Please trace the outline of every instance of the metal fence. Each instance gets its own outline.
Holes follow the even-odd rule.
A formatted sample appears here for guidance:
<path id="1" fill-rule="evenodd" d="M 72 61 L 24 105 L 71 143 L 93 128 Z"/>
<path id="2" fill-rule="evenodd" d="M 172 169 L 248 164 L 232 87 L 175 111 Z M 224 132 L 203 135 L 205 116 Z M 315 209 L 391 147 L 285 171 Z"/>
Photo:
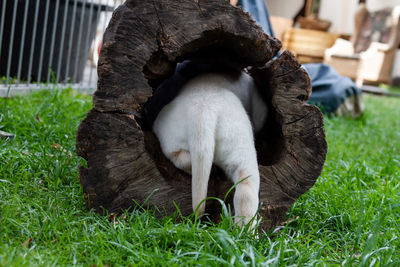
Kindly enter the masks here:
<path id="1" fill-rule="evenodd" d="M 112 12 L 123 0 L 0 0 L 0 96 L 7 96 L 55 86 L 62 88 L 70 86 L 82 90 L 92 91 L 96 88 L 97 80 L 96 66 L 103 33 L 111 17 Z"/>

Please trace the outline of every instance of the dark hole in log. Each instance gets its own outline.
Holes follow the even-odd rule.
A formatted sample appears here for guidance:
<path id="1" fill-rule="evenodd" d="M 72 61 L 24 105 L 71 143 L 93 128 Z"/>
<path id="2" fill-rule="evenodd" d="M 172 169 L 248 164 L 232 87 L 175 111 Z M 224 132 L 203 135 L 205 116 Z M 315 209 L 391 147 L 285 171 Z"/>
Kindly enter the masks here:
<path id="1" fill-rule="evenodd" d="M 308 97 L 307 95 L 300 95 L 295 98 L 299 99 L 301 101 L 305 101 L 309 98 Z"/>
<path id="2" fill-rule="evenodd" d="M 233 62 L 243 67 L 247 67 L 248 60 L 247 55 L 252 55 L 255 57 L 264 58 L 262 51 L 255 51 L 253 46 L 249 45 L 248 40 L 244 37 L 235 35 L 223 29 L 216 29 L 203 32 L 201 38 L 195 40 L 181 47 L 182 55 L 177 58 L 178 61 L 182 61 L 192 55 L 196 55 L 208 56 L 215 59 L 217 63 L 225 60 L 228 64 Z"/>
<path id="3" fill-rule="evenodd" d="M 255 136 L 255 142 L 257 154 L 258 164 L 265 166 L 270 166 L 278 162 L 283 154 L 284 148 L 284 138 L 282 132 L 282 127 L 280 123 L 280 119 L 278 114 L 272 104 L 272 92 L 271 88 L 265 88 L 269 83 L 269 77 L 263 77 L 261 80 L 258 75 L 253 77 L 261 95 L 267 104 L 268 108 L 268 115 L 267 120 L 264 126 L 260 132 Z"/>
<path id="4" fill-rule="evenodd" d="M 167 78 L 173 74 L 176 67 L 176 63 L 169 61 L 166 56 L 162 51 L 158 51 L 153 53 L 151 57 L 143 68 L 143 73 L 146 79 L 148 80 L 148 84 L 153 88 L 153 91 Z"/>
<path id="5" fill-rule="evenodd" d="M 267 120 L 263 128 L 255 137 L 255 142 L 257 154 L 258 164 L 265 166 L 270 166 L 278 162 L 280 159 L 284 150 L 284 142 L 283 138 L 281 125 L 277 122 L 277 114 L 274 109 L 270 108 L 272 106 L 269 102 L 269 112 Z"/>

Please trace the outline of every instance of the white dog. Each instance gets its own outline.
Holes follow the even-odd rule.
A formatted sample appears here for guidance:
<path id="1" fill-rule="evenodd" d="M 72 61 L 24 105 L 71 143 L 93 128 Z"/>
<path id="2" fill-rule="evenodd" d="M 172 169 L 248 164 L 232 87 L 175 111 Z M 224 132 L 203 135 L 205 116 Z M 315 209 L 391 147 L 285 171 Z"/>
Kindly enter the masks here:
<path id="1" fill-rule="evenodd" d="M 238 79 L 222 74 L 203 74 L 189 81 L 182 89 L 176 98 L 162 109 L 154 122 L 153 129 L 160 142 L 162 151 L 171 162 L 178 168 L 192 174 L 192 200 L 193 210 L 203 214 L 205 210 L 205 203 L 200 204 L 207 196 L 207 190 L 210 172 L 213 163 L 222 168 L 229 179 L 234 183 L 241 181 L 237 186 L 234 197 L 235 221 L 242 226 L 243 220 L 247 224 L 256 213 L 259 201 L 258 197 L 260 180 L 253 134 L 253 126 L 256 133 L 263 127 L 267 114 L 267 106 L 258 93 L 253 79 L 243 71 Z"/>

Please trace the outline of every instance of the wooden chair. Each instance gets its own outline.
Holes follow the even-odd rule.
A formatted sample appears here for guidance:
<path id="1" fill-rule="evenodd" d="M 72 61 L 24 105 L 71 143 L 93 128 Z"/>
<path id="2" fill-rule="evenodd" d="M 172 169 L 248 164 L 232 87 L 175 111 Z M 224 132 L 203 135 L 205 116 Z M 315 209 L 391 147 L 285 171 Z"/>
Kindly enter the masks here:
<path id="1" fill-rule="evenodd" d="M 316 63 L 323 62 L 324 58 L 324 54 L 325 50 L 333 45 L 335 41 L 339 36 L 336 34 L 322 31 L 306 29 L 296 28 L 290 28 L 285 31 L 282 43 L 282 48 L 289 50 L 294 53 L 297 58 L 302 64 L 307 63 Z"/>
<path id="2" fill-rule="evenodd" d="M 355 31 L 350 41 L 342 39 L 338 39 L 333 46 L 325 51 L 324 63 L 328 64 L 335 68 L 340 74 L 352 78 L 360 87 L 364 82 L 373 84 L 384 83 L 391 83 L 391 72 L 393 64 L 395 52 L 400 42 L 400 5 L 393 8 L 385 9 L 373 12 L 369 12 L 364 4 L 360 4 L 355 16 Z"/>

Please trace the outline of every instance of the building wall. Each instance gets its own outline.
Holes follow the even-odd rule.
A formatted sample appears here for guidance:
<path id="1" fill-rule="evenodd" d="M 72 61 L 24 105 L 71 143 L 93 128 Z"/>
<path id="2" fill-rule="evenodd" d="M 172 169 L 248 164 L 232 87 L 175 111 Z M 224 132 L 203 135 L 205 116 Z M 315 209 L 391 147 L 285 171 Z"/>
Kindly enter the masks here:
<path id="1" fill-rule="evenodd" d="M 271 16 L 276 16 L 288 18 L 292 19 L 297 13 L 301 8 L 304 2 L 304 0 L 265 0 L 269 12 Z"/>
<path id="2" fill-rule="evenodd" d="M 372 11 L 373 11 L 388 7 L 393 7 L 397 5 L 400 5 L 400 0 L 367 0 L 366 5 L 367 3 L 367 8 Z"/>
<path id="3" fill-rule="evenodd" d="M 324 19 L 330 20 L 333 24 L 330 30 L 336 32 L 348 34 L 352 34 L 354 29 L 354 13 L 356 12 L 359 0 L 321 0 L 321 4 L 319 16 Z M 367 8 L 371 11 L 375 11 L 387 7 L 392 7 L 400 4 L 400 0 L 366 0 Z"/>
<path id="4" fill-rule="evenodd" d="M 359 0 L 321 0 L 320 10 L 319 15 L 320 18 L 328 20 L 332 22 L 332 27 L 331 25 L 330 31 L 340 33 L 348 34 L 352 34 L 354 30 L 354 15 L 357 9 L 358 4 Z"/>

